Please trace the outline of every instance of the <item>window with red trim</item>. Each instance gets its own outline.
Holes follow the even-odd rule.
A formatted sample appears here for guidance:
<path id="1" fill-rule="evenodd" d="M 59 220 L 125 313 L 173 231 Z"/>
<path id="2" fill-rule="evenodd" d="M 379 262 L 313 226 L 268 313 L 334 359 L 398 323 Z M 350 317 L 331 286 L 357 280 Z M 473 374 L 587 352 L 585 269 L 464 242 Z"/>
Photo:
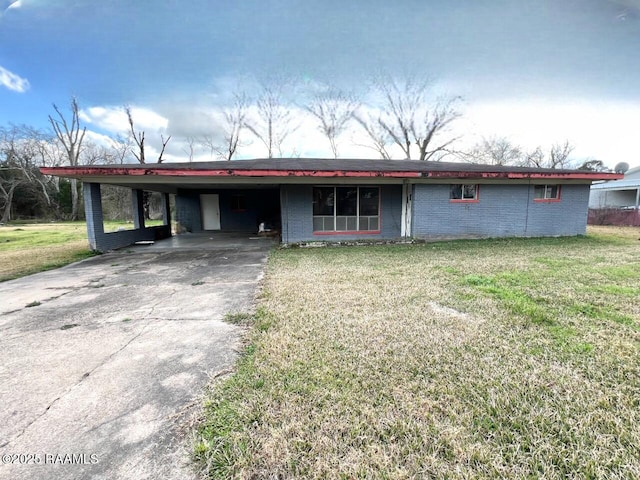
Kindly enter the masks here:
<path id="1" fill-rule="evenodd" d="M 376 232 L 380 230 L 380 220 L 379 215 L 380 205 L 380 187 L 352 187 L 348 186 L 330 187 L 313 187 L 313 232 Z"/>
<path id="2" fill-rule="evenodd" d="M 538 202 L 542 202 L 559 201 L 560 197 L 560 185 L 534 185 L 534 201 Z"/>
<path id="3" fill-rule="evenodd" d="M 478 202 L 478 196 L 479 188 L 477 184 L 452 184 L 450 188 L 450 201 L 455 202 Z"/>

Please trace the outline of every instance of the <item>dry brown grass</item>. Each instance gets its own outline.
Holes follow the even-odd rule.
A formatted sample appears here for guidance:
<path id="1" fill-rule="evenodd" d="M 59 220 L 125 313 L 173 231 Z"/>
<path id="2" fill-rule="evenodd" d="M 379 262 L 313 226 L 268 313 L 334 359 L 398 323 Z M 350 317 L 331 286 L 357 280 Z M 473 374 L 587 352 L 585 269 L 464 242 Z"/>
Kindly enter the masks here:
<path id="1" fill-rule="evenodd" d="M 63 265 L 82 258 L 87 250 L 87 244 L 86 240 L 76 240 L 65 244 L 51 246 L 44 249 L 38 248 L 7 251 L 0 251 L 0 281 L 18 277 L 28 274 Z"/>
<path id="2" fill-rule="evenodd" d="M 248 349 L 232 378 L 212 388 L 194 449 L 210 477 L 221 478 L 640 478 L 640 230 L 598 227 L 586 238 L 446 242 L 415 246 L 367 247 L 281 250 L 272 255 Z"/>
<path id="3" fill-rule="evenodd" d="M 29 224 L 11 224 L 0 227 L 0 281 L 6 280 L 49 269 L 64 265 L 91 255 L 88 247 L 85 222 L 68 222 L 66 223 Z"/>

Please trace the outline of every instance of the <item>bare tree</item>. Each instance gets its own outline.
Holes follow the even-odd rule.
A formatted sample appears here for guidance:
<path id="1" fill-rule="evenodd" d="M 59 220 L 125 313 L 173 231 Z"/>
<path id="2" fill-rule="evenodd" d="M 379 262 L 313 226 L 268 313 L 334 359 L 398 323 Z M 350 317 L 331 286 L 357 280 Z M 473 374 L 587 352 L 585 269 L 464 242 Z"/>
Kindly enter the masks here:
<path id="1" fill-rule="evenodd" d="M 286 83 L 281 83 L 274 86 L 262 86 L 262 90 L 256 102 L 256 115 L 245 120 L 245 125 L 248 130 L 263 143 L 267 151 L 267 158 L 273 158 L 276 152 L 278 156 L 282 156 L 282 145 L 286 138 L 298 128 L 295 124 L 291 109 L 285 104 L 283 90 Z"/>
<path id="2" fill-rule="evenodd" d="M 23 175 L 20 168 L 16 166 L 14 160 L 0 160 L 0 204 L 2 207 L 2 215 L 0 218 L 0 224 L 6 224 L 11 218 L 11 211 L 13 203 L 15 191 L 20 185 L 26 182 L 26 179 Z"/>
<path id="3" fill-rule="evenodd" d="M 89 142 L 86 142 L 83 150 L 83 163 L 87 165 L 109 164 L 122 163 L 117 161 L 120 154 L 120 150 L 115 148 L 114 146 L 110 147 Z"/>
<path id="4" fill-rule="evenodd" d="M 245 123 L 248 104 L 248 100 L 246 94 L 242 93 L 236 95 L 232 106 L 224 110 L 223 115 L 225 123 L 223 127 L 224 133 L 224 147 L 217 152 L 228 161 L 232 160 L 241 144 L 240 140 L 243 128 L 245 127 Z"/>
<path id="5" fill-rule="evenodd" d="M 548 154 L 544 153 L 543 149 L 539 146 L 523 155 L 522 165 L 530 167 L 559 169 L 571 167 L 572 162 L 569 157 L 574 148 L 566 139 L 563 143 L 555 143 L 550 148 Z"/>
<path id="6" fill-rule="evenodd" d="M 132 153 L 131 145 L 132 141 L 131 134 L 125 137 L 118 135 L 113 139 L 112 148 L 112 153 L 110 156 L 111 163 L 118 164 L 129 163 L 124 161 L 128 159 L 129 154 Z"/>
<path id="7" fill-rule="evenodd" d="M 195 147 L 197 143 L 198 143 L 196 138 L 192 136 L 187 136 L 186 139 L 187 144 L 185 148 L 181 149 L 188 155 L 188 160 L 189 162 L 193 162 L 193 160 L 195 152 Z"/>
<path id="8" fill-rule="evenodd" d="M 161 143 L 162 147 L 157 160 L 157 163 L 162 163 L 163 159 L 164 161 L 163 156 L 167 145 L 171 138 L 171 134 L 165 139 L 163 135 L 161 133 Z"/>
<path id="9" fill-rule="evenodd" d="M 338 139 L 346 129 L 360 103 L 353 94 L 342 92 L 334 89 L 330 89 L 325 92 L 315 95 L 309 104 L 305 107 L 308 112 L 312 114 L 319 123 L 319 129 L 328 139 L 334 158 L 338 158 Z"/>
<path id="10" fill-rule="evenodd" d="M 145 131 L 136 131 L 131 108 L 127 106 L 125 108 L 125 112 L 127 116 L 130 127 L 131 136 L 137 148 L 136 150 L 132 150 L 133 155 L 140 164 L 145 164 L 146 160 L 145 155 L 146 151 L 145 140 Z M 170 134 L 166 140 L 161 133 L 161 141 L 162 147 L 157 160 L 157 163 L 162 163 L 166 146 L 171 138 Z"/>
<path id="11" fill-rule="evenodd" d="M 473 163 L 477 163 L 495 165 L 517 165 L 522 163 L 523 153 L 521 148 L 513 143 L 505 137 L 485 137 L 472 148 L 471 151 L 458 153 L 462 158 Z"/>
<path id="12" fill-rule="evenodd" d="M 612 170 L 606 166 L 602 160 L 588 159 L 583 162 L 577 169 L 598 172 L 611 172 Z"/>
<path id="13" fill-rule="evenodd" d="M 389 135 L 383 124 L 380 121 L 380 117 L 369 112 L 364 114 L 355 112 L 354 117 L 355 121 L 360 125 L 370 139 L 371 145 L 360 145 L 362 146 L 373 149 L 379 154 L 381 159 L 388 160 L 392 158 L 391 154 L 388 149 L 389 145 L 391 144 Z"/>
<path id="14" fill-rule="evenodd" d="M 15 193 L 19 190 L 23 198 L 27 195 L 36 202 L 46 207 L 52 207 L 51 193 L 58 186 L 51 181 L 52 177 L 46 177 L 39 172 L 38 167 L 51 165 L 51 145 L 54 139 L 40 131 L 28 126 L 23 125 L 6 128 L 0 127 L 0 203 L 2 210 L 1 223 L 7 222 L 10 218 Z"/>
<path id="15" fill-rule="evenodd" d="M 79 109 L 77 99 L 72 98 L 70 103 L 71 115 L 70 121 L 68 121 L 57 106 L 53 103 L 53 107 L 57 115 L 55 119 L 50 114 L 48 118 L 57 138 L 62 144 L 65 150 L 68 162 L 70 166 L 78 166 L 83 142 L 86 131 L 86 127 L 80 128 Z M 71 220 L 78 220 L 78 208 L 79 204 L 77 183 L 77 179 L 73 178 L 70 181 L 71 186 L 72 208 Z"/>
<path id="16" fill-rule="evenodd" d="M 216 139 L 214 135 L 205 135 L 200 138 L 199 142 L 201 146 L 205 148 L 209 151 L 210 159 L 213 160 L 213 159 L 221 156 L 219 152 L 220 152 L 220 143 Z"/>
<path id="17" fill-rule="evenodd" d="M 388 154 L 387 145 L 395 145 L 400 148 L 406 159 L 432 160 L 447 153 L 447 149 L 458 137 L 449 138 L 445 140 L 439 139 L 453 121 L 461 116 L 456 107 L 461 97 L 440 97 L 431 102 L 429 98 L 429 82 L 410 79 L 401 82 L 388 78 L 376 80 L 373 87 L 374 95 L 381 102 L 378 115 L 358 116 L 358 121 L 372 141 L 376 150 L 383 156 Z"/>
<path id="18" fill-rule="evenodd" d="M 136 131 L 134 125 L 133 117 L 131 109 L 129 106 L 125 107 L 125 112 L 127 116 L 130 127 L 131 137 L 136 145 L 137 150 L 132 150 L 133 155 L 140 164 L 145 164 L 145 131 Z"/>
<path id="19" fill-rule="evenodd" d="M 541 147 L 537 146 L 535 149 L 525 152 L 523 157 L 522 164 L 524 166 L 539 168 L 546 168 L 546 160 L 545 155 Z"/>
<path id="20" fill-rule="evenodd" d="M 570 167 L 570 161 L 569 157 L 573 150 L 574 150 L 574 146 L 570 144 L 569 140 L 565 140 L 564 143 L 557 143 L 553 144 L 549 152 L 549 164 L 550 168 L 566 168 Z"/>
<path id="21" fill-rule="evenodd" d="M 145 130 L 136 131 L 131 108 L 127 106 L 125 110 L 130 128 L 131 137 L 133 140 L 137 148 L 131 150 L 135 158 L 141 164 L 145 164 L 146 160 Z M 151 192 L 145 191 L 143 193 L 143 201 L 144 219 L 150 219 L 150 210 Z M 166 146 L 171 138 L 171 134 L 165 139 L 161 133 L 161 142 L 162 146 L 156 163 L 162 163 Z"/>
<path id="22" fill-rule="evenodd" d="M 0 224 L 7 223 L 11 218 L 11 211 L 15 192 L 18 187 L 28 181 L 24 171 L 24 166 L 25 156 L 19 151 L 19 147 L 17 143 L 15 128 L 10 129 L 0 128 L 0 204 L 2 207 L 2 215 L 0 219 Z"/>
<path id="23" fill-rule="evenodd" d="M 220 121 L 219 128 L 222 133 L 222 137 L 212 134 L 201 137 L 200 144 L 208 149 L 212 158 L 216 156 L 218 159 L 230 161 L 237 153 L 239 148 L 244 145 L 241 140 L 243 131 L 246 127 L 247 110 L 249 105 L 249 99 L 245 93 L 235 93 L 233 104 L 222 109 L 220 113 Z"/>

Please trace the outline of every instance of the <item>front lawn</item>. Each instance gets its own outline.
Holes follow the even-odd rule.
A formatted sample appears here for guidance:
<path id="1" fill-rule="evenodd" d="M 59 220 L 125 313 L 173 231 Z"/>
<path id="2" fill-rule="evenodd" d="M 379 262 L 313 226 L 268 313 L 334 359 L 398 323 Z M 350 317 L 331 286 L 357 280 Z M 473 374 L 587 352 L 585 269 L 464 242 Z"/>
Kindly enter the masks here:
<path id="1" fill-rule="evenodd" d="M 211 385 L 193 449 L 203 469 L 215 478 L 640 478 L 640 229 L 598 227 L 582 238 L 462 241 L 415 245 L 277 250 L 270 258 L 258 309 L 235 375 Z M 229 317 L 246 323 L 244 315 Z"/>

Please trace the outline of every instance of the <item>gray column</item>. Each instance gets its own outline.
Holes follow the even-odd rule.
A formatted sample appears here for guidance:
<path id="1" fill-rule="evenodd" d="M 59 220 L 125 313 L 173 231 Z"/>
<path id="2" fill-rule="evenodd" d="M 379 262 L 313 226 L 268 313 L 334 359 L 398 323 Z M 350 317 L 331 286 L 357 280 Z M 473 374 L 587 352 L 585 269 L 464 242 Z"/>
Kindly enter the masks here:
<path id="1" fill-rule="evenodd" d="M 104 234 L 103 215 L 101 199 L 101 193 L 100 184 L 84 182 L 83 189 L 85 212 L 88 239 L 91 250 L 99 250 L 99 241 Z"/>
<path id="2" fill-rule="evenodd" d="M 144 217 L 143 192 L 144 191 L 136 189 L 132 189 L 132 213 L 134 225 L 134 229 L 145 229 Z"/>

